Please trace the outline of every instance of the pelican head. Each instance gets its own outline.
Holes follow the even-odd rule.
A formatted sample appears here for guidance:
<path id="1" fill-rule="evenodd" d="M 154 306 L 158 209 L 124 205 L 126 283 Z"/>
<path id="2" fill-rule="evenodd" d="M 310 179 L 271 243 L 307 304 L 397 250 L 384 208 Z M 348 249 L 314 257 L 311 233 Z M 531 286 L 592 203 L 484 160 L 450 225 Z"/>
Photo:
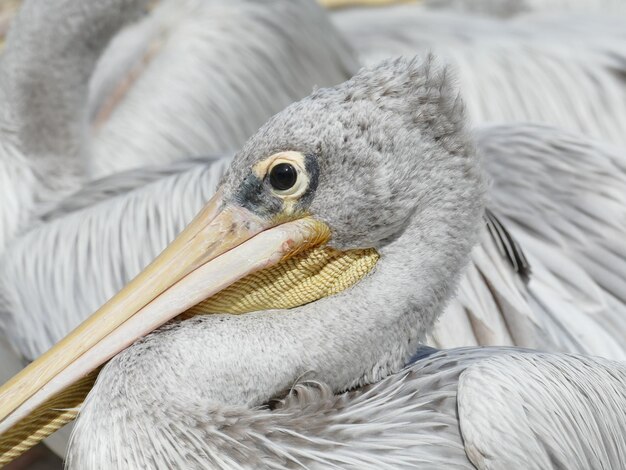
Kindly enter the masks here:
<path id="1" fill-rule="evenodd" d="M 104 369 L 81 414 L 79 425 L 87 426 L 97 409 L 110 418 L 111 394 L 119 400 L 121 390 L 127 391 L 126 400 L 141 400 L 158 392 L 163 401 L 193 394 L 229 404 L 259 405 L 289 387 L 302 374 L 309 371 L 338 391 L 377 379 L 399 369 L 428 331 L 451 294 L 476 237 L 483 209 L 484 186 L 480 163 L 466 129 L 463 106 L 446 71 L 431 56 L 424 61 L 399 59 L 364 69 L 347 82 L 333 88 L 319 89 L 272 118 L 237 154 L 216 195 L 182 233 L 150 266 L 84 323 L 0 390 L 0 430 L 6 431 L 42 404 L 118 354 Z M 272 272 L 270 268 L 322 244 L 339 252 L 367 249 L 376 251 L 380 257 L 375 267 L 342 292 L 291 308 L 270 308 L 237 316 L 221 314 L 204 315 L 163 328 L 136 343 L 140 338 L 252 273 Z M 97 429 L 106 429 L 99 415 Z"/>

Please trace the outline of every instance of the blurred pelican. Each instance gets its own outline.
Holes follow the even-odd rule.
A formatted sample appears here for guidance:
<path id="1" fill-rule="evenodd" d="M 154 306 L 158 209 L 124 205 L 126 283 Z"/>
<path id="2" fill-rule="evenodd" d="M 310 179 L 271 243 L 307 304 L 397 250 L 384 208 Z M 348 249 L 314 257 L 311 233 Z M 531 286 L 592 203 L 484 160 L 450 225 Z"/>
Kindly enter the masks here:
<path id="1" fill-rule="evenodd" d="M 76 330 L 0 390 L 3 431 L 118 353 L 102 372 L 79 417 L 69 454 L 69 468 L 248 468 L 253 467 L 442 468 L 620 468 L 625 464 L 626 368 L 623 364 L 589 357 L 501 350 L 465 350 L 436 354 L 416 362 L 402 372 L 451 298 L 482 227 L 486 183 L 456 89 L 445 72 L 429 59 L 423 62 L 398 59 L 363 71 L 339 87 L 319 90 L 272 118 L 236 155 L 215 195 L 156 260 Z M 322 295 L 288 308 L 263 309 L 237 316 L 207 310 L 205 315 L 159 327 L 246 277 L 243 285 L 263 285 L 247 301 L 257 302 L 267 284 L 284 287 L 288 297 L 304 292 L 287 277 L 273 285 L 275 275 L 294 259 L 309 260 L 320 246 L 357 261 L 374 250 L 381 258 L 336 295 Z M 318 385 L 300 385 L 272 411 L 259 407 L 288 390 L 305 374 Z M 269 289 L 269 303 L 283 296 L 282 290 Z M 356 387 L 356 392 L 333 396 Z"/>
<path id="2" fill-rule="evenodd" d="M 150 165 L 164 165 L 189 156 L 221 153 L 238 149 L 269 117 L 310 92 L 313 86 L 325 86 L 341 82 L 356 72 L 357 63 L 345 40 L 332 26 L 324 10 L 313 0 L 286 1 L 230 0 L 162 0 L 136 24 L 130 25 L 115 36 L 100 58 L 90 83 L 89 109 L 90 135 L 90 177 L 100 177 L 115 172 Z"/>

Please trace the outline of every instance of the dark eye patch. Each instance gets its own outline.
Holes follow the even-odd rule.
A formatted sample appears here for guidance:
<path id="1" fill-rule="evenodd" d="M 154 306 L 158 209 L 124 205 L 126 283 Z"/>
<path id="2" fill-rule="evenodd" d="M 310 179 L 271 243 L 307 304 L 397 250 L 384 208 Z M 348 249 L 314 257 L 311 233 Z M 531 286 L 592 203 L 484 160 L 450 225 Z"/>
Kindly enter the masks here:
<path id="1" fill-rule="evenodd" d="M 268 177 L 261 179 L 251 171 L 248 175 L 241 183 L 234 195 L 234 201 L 239 205 L 261 216 L 269 218 L 281 213 L 283 209 L 283 202 L 281 198 L 271 193 L 269 189 L 271 183 Z M 320 171 L 318 162 L 316 157 L 312 155 L 305 155 L 305 167 L 309 180 L 308 188 L 302 197 L 297 201 L 297 205 L 300 210 L 306 210 L 313 199 L 319 182 Z"/>

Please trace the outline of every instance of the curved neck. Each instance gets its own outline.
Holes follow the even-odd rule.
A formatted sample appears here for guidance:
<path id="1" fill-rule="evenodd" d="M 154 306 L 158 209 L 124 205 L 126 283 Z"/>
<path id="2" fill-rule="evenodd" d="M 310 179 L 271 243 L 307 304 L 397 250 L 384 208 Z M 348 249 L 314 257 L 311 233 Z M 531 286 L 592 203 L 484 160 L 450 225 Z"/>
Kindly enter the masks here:
<path id="1" fill-rule="evenodd" d="M 336 392 L 361 384 L 375 381 L 401 368 L 430 329 L 456 286 L 457 279 L 474 243 L 482 209 L 481 189 L 477 188 L 473 198 L 414 213 L 404 231 L 378 248 L 381 258 L 373 272 L 353 287 L 341 293 L 295 309 L 258 312 L 241 315 L 207 315 L 176 324 L 148 337 L 113 359 L 101 374 L 95 392 L 110 380 L 119 384 L 120 376 L 129 382 L 127 389 L 141 401 L 153 395 L 152 384 L 159 383 L 159 397 L 180 397 L 180 384 L 195 384 L 185 393 L 198 394 L 224 404 L 259 405 L 284 392 L 303 376 L 325 382 Z M 138 366 L 143 371 L 142 381 L 136 381 L 129 371 Z"/>
<path id="2" fill-rule="evenodd" d="M 400 237 L 380 248 L 381 258 L 373 273 L 354 287 L 338 295 L 289 311 L 261 312 L 242 316 L 227 322 L 209 318 L 205 320 L 212 335 L 219 334 L 224 325 L 232 326 L 230 333 L 237 338 L 239 362 L 234 365 L 242 376 L 254 376 L 255 386 L 238 397 L 243 403 L 262 403 L 291 387 L 295 380 L 304 375 L 327 384 L 336 392 L 376 381 L 402 368 L 432 327 L 455 288 L 460 273 L 475 239 L 475 229 L 470 226 L 458 227 L 460 237 L 450 236 L 450 221 L 443 215 L 430 214 L 447 220 L 437 221 L 425 214 L 414 214 L 410 223 Z M 232 401 L 234 390 L 226 383 L 220 400 Z"/>
<path id="3" fill-rule="evenodd" d="M 228 455 L 228 446 L 221 438 L 233 429 L 245 432 L 250 428 L 242 418 L 248 409 L 229 405 L 260 405 L 290 389 L 301 378 L 318 380 L 335 393 L 359 384 L 373 381 L 400 369 L 415 349 L 416 344 L 429 330 L 452 292 L 475 239 L 482 209 L 480 198 L 469 198 L 447 206 L 458 210 L 436 210 L 414 213 L 402 235 L 378 248 L 382 258 L 371 275 L 343 293 L 291 310 L 258 312 L 242 315 L 208 315 L 169 325 L 148 336 L 112 359 L 102 371 L 79 416 L 69 451 L 71 468 L 90 468 L 82 462 L 114 463 L 142 458 L 119 452 L 120 447 L 112 443 L 111 436 L 121 436 L 119 429 L 131 429 L 134 436 L 143 436 L 152 456 L 167 462 L 196 431 L 188 416 L 199 409 L 202 429 L 220 429 L 199 439 L 203 450 L 215 447 L 213 454 L 218 458 Z M 156 443 L 173 442 L 172 453 L 159 453 Z M 263 426 L 254 429 L 256 435 L 263 439 L 271 429 Z M 279 435 L 294 425 L 282 422 Z M 162 430 L 164 439 L 154 438 L 155 429 Z M 181 434 L 171 430 L 179 428 L 185 422 Z M 224 421 L 222 410 L 227 410 L 228 419 Z M 132 450 L 132 446 L 122 445 L 122 450 Z M 281 449 L 282 443 L 275 443 L 275 449 Z"/>
<path id="4" fill-rule="evenodd" d="M 31 0 L 25 2 L 15 19 L 7 37 L 6 48 L 2 63 L 3 83 L 19 134 L 23 152 L 30 157 L 68 156 L 75 157 L 80 153 L 83 142 L 89 79 L 100 55 L 113 35 L 131 19 L 135 18 L 146 0 L 125 1 L 121 0 L 108 0 L 86 3 L 79 0 L 65 0 L 50 2 Z"/>
<path id="5" fill-rule="evenodd" d="M 83 173 L 81 157 L 84 147 L 87 96 L 89 78 L 102 51 L 110 39 L 129 19 L 134 17 L 146 1 L 108 0 L 88 3 L 78 0 L 45 1 L 31 0 L 25 2 L 13 22 L 7 38 L 6 47 L 0 65 L 0 183 L 1 200 L 8 201 L 0 211 L 0 250 L 24 225 L 39 204 L 53 202 L 77 188 Z"/>

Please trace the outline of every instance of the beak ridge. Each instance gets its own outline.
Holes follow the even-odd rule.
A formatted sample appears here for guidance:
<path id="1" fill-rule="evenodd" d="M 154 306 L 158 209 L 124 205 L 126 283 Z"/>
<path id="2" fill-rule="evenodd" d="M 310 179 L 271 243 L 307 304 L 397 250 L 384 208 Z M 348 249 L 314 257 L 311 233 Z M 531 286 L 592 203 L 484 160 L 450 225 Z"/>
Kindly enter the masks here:
<path id="1" fill-rule="evenodd" d="M 61 393 L 84 379 L 112 357 L 141 337 L 197 304 L 251 273 L 278 263 L 304 249 L 327 242 L 330 234 L 327 225 L 307 217 L 275 226 L 270 222 L 241 207 L 224 204 L 220 190 L 175 240 L 142 272 L 95 313 L 67 336 L 0 388 L 0 433 L 5 433 Z M 32 445 L 58 429 L 60 425 L 36 441 Z"/>

